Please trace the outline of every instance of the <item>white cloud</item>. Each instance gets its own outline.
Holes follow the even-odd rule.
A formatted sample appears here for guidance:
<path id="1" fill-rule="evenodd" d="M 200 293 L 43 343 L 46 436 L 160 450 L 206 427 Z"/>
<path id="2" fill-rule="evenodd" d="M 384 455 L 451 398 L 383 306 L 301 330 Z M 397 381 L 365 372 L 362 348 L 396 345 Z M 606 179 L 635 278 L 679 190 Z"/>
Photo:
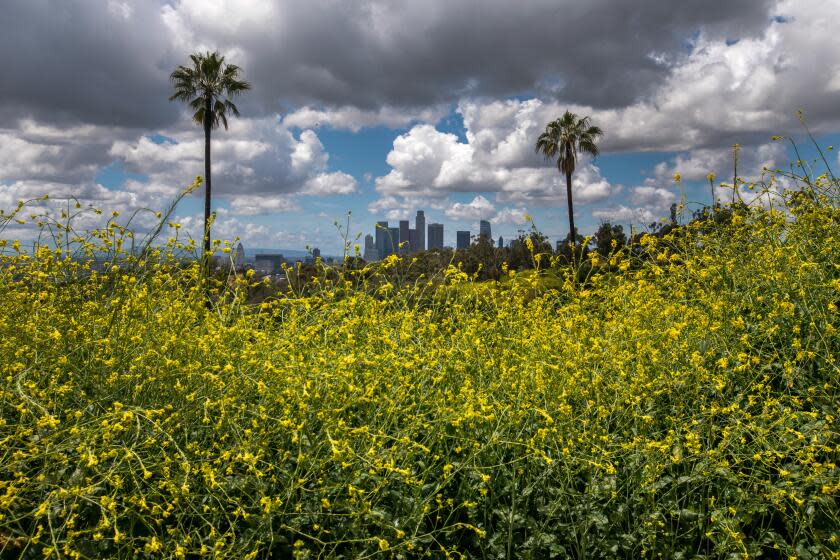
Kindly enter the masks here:
<path id="1" fill-rule="evenodd" d="M 469 177 L 472 150 L 469 145 L 460 143 L 457 136 L 453 134 L 440 132 L 430 125 L 416 125 L 408 132 L 396 138 L 386 160 L 393 170 L 386 175 L 376 179 L 376 189 L 383 194 L 398 194 L 404 196 L 444 196 L 452 190 L 470 190 Z"/>
<path id="2" fill-rule="evenodd" d="M 732 147 L 697 149 L 676 156 L 672 161 L 660 163 L 655 169 L 654 177 L 660 181 L 671 181 L 674 173 L 679 171 L 684 181 L 706 180 L 708 173 L 715 173 L 718 182 L 723 180 L 731 184 L 734 171 L 734 151 Z M 755 145 L 740 146 L 738 152 L 739 179 L 751 182 L 760 178 L 762 168 L 773 169 L 779 166 L 787 157 L 785 144 L 781 142 L 774 142 Z"/>
<path id="3" fill-rule="evenodd" d="M 675 193 L 667 189 L 653 186 L 640 186 L 632 188 L 631 202 L 640 206 L 659 209 L 667 209 L 672 204 L 677 201 L 677 197 Z"/>
<path id="4" fill-rule="evenodd" d="M 494 224 L 501 224 L 522 225 L 527 222 L 526 218 L 527 210 L 524 208 L 513 208 L 507 207 L 500 210 L 490 221 Z"/>
<path id="5" fill-rule="evenodd" d="M 675 191 L 651 185 L 644 185 L 631 188 L 628 204 L 619 204 L 604 208 L 598 208 L 592 211 L 592 216 L 597 219 L 618 223 L 640 224 L 646 226 L 665 218 L 669 217 L 671 205 L 677 202 L 678 197 Z"/>
<path id="6" fill-rule="evenodd" d="M 484 219 L 489 219 L 496 215 L 496 210 L 492 203 L 484 197 L 479 195 L 468 203 L 453 203 L 444 213 L 450 218 L 459 221 L 472 221 Z"/>
<path id="7" fill-rule="evenodd" d="M 281 212 L 299 211 L 300 207 L 297 203 L 296 199 L 287 195 L 276 196 L 256 195 L 239 195 L 231 198 L 230 203 L 232 213 L 244 216 L 250 216 Z"/>
<path id="8" fill-rule="evenodd" d="M 357 180 L 350 175 L 342 172 L 334 172 L 332 173 L 322 173 L 310 179 L 305 184 L 301 194 L 319 196 L 351 194 L 357 190 Z"/>
<path id="9" fill-rule="evenodd" d="M 231 122 L 229 131 L 219 130 L 213 137 L 212 152 L 213 194 L 229 200 L 232 212 L 248 215 L 298 210 L 297 195 L 323 196 L 353 193 L 357 188 L 357 181 L 351 176 L 342 172 L 327 172 L 328 155 L 316 133 L 311 130 L 303 130 L 297 138 L 274 117 L 260 119 L 239 119 Z M 203 175 L 204 139 L 199 129 L 183 121 L 177 129 L 163 131 L 166 137 L 173 138 L 175 142 L 156 142 L 144 135 L 132 141 L 117 141 L 110 150 L 111 155 L 122 160 L 130 171 L 150 176 L 149 183 L 160 185 L 170 185 L 174 192 L 197 175 Z"/>
<path id="10" fill-rule="evenodd" d="M 617 223 L 641 224 L 645 226 L 663 219 L 665 215 L 656 213 L 649 209 L 643 208 L 633 208 L 622 205 L 614 208 L 593 210 L 592 215 L 597 219 Z"/>
<path id="11" fill-rule="evenodd" d="M 92 229 L 103 227 L 112 217 L 111 213 L 115 211 L 119 213 L 118 223 L 126 225 L 138 235 L 142 235 L 158 222 L 153 211 L 162 210 L 156 206 L 154 194 L 150 192 L 107 189 L 101 185 L 90 183 L 78 185 L 37 181 L 19 181 L 0 186 L 0 208 L 7 212 L 13 210 L 19 201 L 28 201 L 22 214 L 28 221 L 27 225 L 15 226 L 15 230 L 5 229 L 2 237 L 7 238 L 14 236 L 21 239 L 33 239 L 38 235 L 39 229 L 28 217 L 32 215 L 49 216 L 64 224 L 66 219 L 61 216 L 63 211 L 69 210 L 73 218 L 70 224 L 78 234 L 83 234 Z M 75 202 L 80 203 L 80 208 L 75 208 Z M 46 194 L 50 198 L 46 200 L 42 199 Z M 93 212 L 100 209 L 101 213 Z"/>

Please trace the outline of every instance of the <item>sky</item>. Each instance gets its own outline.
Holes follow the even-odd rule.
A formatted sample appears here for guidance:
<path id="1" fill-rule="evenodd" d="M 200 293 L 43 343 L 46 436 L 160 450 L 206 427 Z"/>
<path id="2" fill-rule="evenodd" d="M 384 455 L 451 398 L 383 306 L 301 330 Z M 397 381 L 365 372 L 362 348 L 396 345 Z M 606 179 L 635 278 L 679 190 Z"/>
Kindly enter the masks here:
<path id="1" fill-rule="evenodd" d="M 570 110 L 604 129 L 599 157 L 580 160 L 572 183 L 577 228 L 587 235 L 605 221 L 641 228 L 666 216 L 682 195 L 672 176 L 679 171 L 690 209 L 712 202 L 707 175 L 731 184 L 733 143 L 741 144 L 739 168 L 744 179 L 759 179 L 763 168 L 786 167 L 792 158 L 789 144 L 770 139 L 781 134 L 803 141 L 799 110 L 823 147 L 840 141 L 840 46 L 834 28 L 840 0 L 686 0 L 664 4 L 659 0 L 425 0 L 421 1 L 255 0 L 6 0 L 0 42 L 0 208 L 11 210 L 20 199 L 73 197 L 85 204 L 127 215 L 137 208 L 164 210 L 203 170 L 203 133 L 182 105 L 170 102 L 170 73 L 192 53 L 218 49 L 228 62 L 239 65 L 253 89 L 235 100 L 242 116 L 213 134 L 214 237 L 242 240 L 246 247 L 299 249 L 318 246 L 325 255 L 339 253 L 349 212 L 350 238 L 374 232 L 375 221 L 411 218 L 422 208 L 428 223 L 444 223 L 446 244 L 454 245 L 456 229 L 478 230 L 478 220 L 490 220 L 494 235 L 510 238 L 528 227 L 526 215 L 554 241 L 569 232 L 564 179 L 553 165 L 534 152 L 534 142 L 547 123 Z M 199 238 L 204 196 L 199 192 L 183 199 L 174 212 L 183 229 Z M 10 227 L 3 235 L 27 238 L 31 229 Z M 150 228 L 152 214 L 142 214 L 133 227 Z M 731 197 L 731 190 L 718 188 L 718 197 Z M 60 202 L 46 202 L 43 209 L 53 211 Z"/>

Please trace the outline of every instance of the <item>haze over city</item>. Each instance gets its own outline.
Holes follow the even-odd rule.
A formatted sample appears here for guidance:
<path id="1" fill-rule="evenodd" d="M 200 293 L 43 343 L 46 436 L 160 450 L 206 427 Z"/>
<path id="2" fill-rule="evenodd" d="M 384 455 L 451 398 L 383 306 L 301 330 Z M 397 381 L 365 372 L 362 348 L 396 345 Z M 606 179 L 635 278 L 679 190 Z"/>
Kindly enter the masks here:
<path id="1" fill-rule="evenodd" d="M 802 135 L 796 111 L 800 109 L 825 145 L 840 139 L 840 46 L 833 37 L 838 1 L 687 1 L 662 9 L 661 2 L 389 2 L 105 1 L 7 2 L 0 51 L 6 77 L 0 84 L 0 208 L 48 193 L 127 213 L 139 207 L 162 209 L 203 170 L 203 136 L 183 104 L 170 103 L 172 70 L 193 52 L 218 50 L 253 87 L 236 100 L 241 116 L 213 135 L 214 237 L 241 239 L 245 246 L 303 250 L 310 245 L 327 254 L 341 254 L 341 239 L 333 224 L 351 213 L 350 235 L 375 235 L 376 221 L 390 220 L 392 227 L 423 209 L 427 222 L 444 224 L 444 245 L 455 246 L 458 229 L 478 233 L 480 219 L 492 224 L 494 237 L 514 238 L 528 214 L 553 243 L 567 234 L 565 182 L 553 164 L 534 152 L 534 140 L 546 123 L 570 109 L 604 129 L 600 157 L 581 159 L 573 179 L 578 231 L 589 235 L 604 220 L 641 228 L 666 217 L 678 197 L 672 174 L 680 171 L 690 205 L 711 204 L 708 173 L 724 180 L 732 175 L 732 144 L 740 144 L 741 168 L 753 173 L 791 161 L 789 145 L 770 141 L 773 134 Z M 173 219 L 196 238 L 201 238 L 201 193 L 182 200 Z M 35 231 L 22 227 L 12 233 L 24 239 Z"/>

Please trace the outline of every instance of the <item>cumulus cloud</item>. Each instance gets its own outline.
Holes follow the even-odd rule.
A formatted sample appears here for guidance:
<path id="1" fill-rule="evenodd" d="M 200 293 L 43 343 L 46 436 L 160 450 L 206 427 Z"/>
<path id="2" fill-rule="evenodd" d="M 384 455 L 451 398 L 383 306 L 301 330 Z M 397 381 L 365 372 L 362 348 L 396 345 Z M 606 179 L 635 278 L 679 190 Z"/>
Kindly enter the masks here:
<path id="1" fill-rule="evenodd" d="M 527 208 L 513 208 L 507 207 L 501 209 L 490 221 L 494 224 L 499 224 L 522 225 L 526 223 Z"/>
<path id="2" fill-rule="evenodd" d="M 18 181 L 39 181 L 70 184 L 91 181 L 98 170 L 111 161 L 107 154 L 111 139 L 125 133 L 110 127 L 91 125 L 79 125 L 66 128 L 41 124 L 28 118 L 12 122 L 9 128 L 0 128 L 0 183 Z"/>
<path id="3" fill-rule="evenodd" d="M 677 196 L 673 191 L 664 188 L 649 186 L 639 186 L 632 189 L 631 201 L 638 205 L 658 209 L 666 209 L 677 201 Z"/>
<path id="4" fill-rule="evenodd" d="M 271 192 L 292 192 L 310 176 L 313 170 L 320 170 L 325 166 L 327 157 L 317 136 L 311 131 L 303 131 L 298 139 L 286 130 L 278 126 L 273 118 L 261 119 L 241 119 L 232 121 L 229 131 L 218 131 L 213 140 L 212 168 L 214 192 L 220 194 L 249 194 Z M 174 142 L 158 142 L 145 135 L 131 141 L 118 141 L 111 148 L 110 155 L 123 161 L 128 170 L 148 176 L 151 180 L 176 185 L 204 173 L 204 133 L 197 127 L 182 127 L 164 132 L 166 137 L 173 138 Z"/>
<path id="5" fill-rule="evenodd" d="M 142 191 L 112 190 L 96 183 L 71 184 L 58 182 L 30 181 L 16 181 L 8 184 L 0 184 L 0 209 L 11 212 L 21 200 L 27 202 L 22 215 L 28 222 L 22 226 L 12 222 L 12 227 L 3 229 L 3 237 L 25 240 L 32 240 L 39 236 L 41 229 L 36 222 L 43 216 L 48 216 L 63 224 L 67 223 L 61 212 L 69 210 L 73 217 L 69 224 L 77 233 L 82 234 L 96 228 L 104 227 L 112 217 L 112 211 L 121 215 L 117 222 L 127 226 L 140 237 L 159 222 L 154 212 L 160 208 L 155 203 L 154 194 Z M 32 215 L 40 217 L 35 221 L 29 219 Z M 76 202 L 81 206 L 77 209 Z M 44 195 L 50 196 L 45 200 Z"/>
<path id="6" fill-rule="evenodd" d="M 43 196 L 74 196 L 82 201 L 125 212 L 141 207 L 162 208 L 204 171 L 204 140 L 201 130 L 185 120 L 155 136 L 129 129 L 117 129 L 96 125 L 81 125 L 69 128 L 50 126 L 28 119 L 18 121 L 16 128 L 0 129 L 0 201 Z M 239 119 L 231 122 L 230 130 L 216 132 L 213 143 L 213 161 L 214 195 L 228 201 L 232 212 L 247 215 L 300 210 L 300 196 L 324 196 L 349 194 L 357 190 L 357 181 L 347 173 L 327 170 L 329 157 L 315 132 L 305 129 L 296 137 L 273 117 L 260 119 Z M 115 160 L 136 177 L 127 179 L 119 189 L 108 189 L 94 183 L 98 171 Z"/>
<path id="7" fill-rule="evenodd" d="M 275 118 L 241 119 L 231 122 L 230 129 L 216 134 L 213 145 L 212 173 L 214 193 L 229 199 L 234 212 L 250 215 L 299 209 L 296 199 L 298 195 L 322 196 L 353 193 L 357 187 L 357 180 L 344 172 L 327 172 L 328 156 L 315 131 L 303 130 L 297 138 Z M 177 140 L 160 142 L 145 135 L 133 141 L 116 141 L 109 153 L 124 162 L 129 170 L 149 177 L 151 183 L 171 185 L 174 191 L 189 178 L 203 174 L 203 135 L 196 127 L 184 127 L 165 132 L 165 136 Z"/>
<path id="8" fill-rule="evenodd" d="M 301 194 L 319 196 L 351 194 L 357 190 L 357 180 L 350 175 L 343 172 L 335 172 L 331 173 L 321 173 L 307 180 Z"/>
<path id="9" fill-rule="evenodd" d="M 658 164 L 654 170 L 654 177 L 659 181 L 669 180 L 673 177 L 674 173 L 679 172 L 683 180 L 690 181 L 695 180 L 706 180 L 708 173 L 714 173 L 718 179 L 725 179 L 731 184 L 734 171 L 733 167 L 735 154 L 733 146 L 713 149 L 699 149 L 675 156 L 671 161 Z M 776 169 L 787 157 L 785 144 L 779 142 L 748 146 L 739 146 L 738 155 L 739 177 L 743 180 L 754 180 L 759 178 L 763 169 Z"/>
<path id="10" fill-rule="evenodd" d="M 634 208 L 622 205 L 613 208 L 593 210 L 592 215 L 597 219 L 614 223 L 624 223 L 649 225 L 658 221 L 664 218 L 665 214 L 656 213 L 650 209 L 638 207 Z"/>
<path id="11" fill-rule="evenodd" d="M 238 215 L 247 216 L 251 216 L 277 212 L 283 212 L 296 211 L 301 210 L 296 199 L 286 196 L 244 195 L 239 195 L 234 197 L 230 200 L 231 212 Z"/>
<path id="12" fill-rule="evenodd" d="M 650 181 L 651 184 L 633 187 L 630 191 L 627 204 L 612 205 L 604 208 L 597 208 L 592 211 L 592 216 L 598 220 L 616 223 L 648 225 L 666 218 L 670 215 L 670 206 L 678 201 L 678 197 L 674 189 L 654 186 L 655 181 Z"/>
<path id="13" fill-rule="evenodd" d="M 444 213 L 450 218 L 459 221 L 472 221 L 492 218 L 496 213 L 495 208 L 491 202 L 484 197 L 479 195 L 468 203 L 453 203 Z"/>

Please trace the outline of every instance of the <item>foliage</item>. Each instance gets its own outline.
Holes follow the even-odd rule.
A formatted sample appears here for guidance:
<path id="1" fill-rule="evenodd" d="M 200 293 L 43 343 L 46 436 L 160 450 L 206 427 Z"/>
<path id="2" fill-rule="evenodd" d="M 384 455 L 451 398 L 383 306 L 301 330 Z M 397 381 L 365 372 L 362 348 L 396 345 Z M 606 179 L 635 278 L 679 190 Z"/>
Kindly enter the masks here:
<path id="1" fill-rule="evenodd" d="M 594 236 L 595 249 L 601 256 L 608 257 L 614 252 L 627 244 L 627 238 L 621 225 L 603 222 L 599 227 Z"/>
<path id="2" fill-rule="evenodd" d="M 371 558 L 447 557 L 452 558 L 837 558 L 840 539 L 837 330 L 840 289 L 838 185 L 821 176 L 788 212 L 750 207 L 719 223 L 700 219 L 670 235 L 642 237 L 637 251 L 590 252 L 587 282 L 577 282 L 575 271 L 556 267 L 558 290 L 534 290 L 542 275 L 500 268 L 500 282 L 475 283 L 465 271 L 451 265 L 439 281 L 395 281 L 384 273 L 407 262 L 392 256 L 377 268 L 352 266 L 330 281 L 311 277 L 312 289 L 248 306 L 243 301 L 253 279 L 234 275 L 217 285 L 214 307 L 208 310 L 198 264 L 177 261 L 178 252 L 195 248 L 178 240 L 176 224 L 168 244 L 132 255 L 124 251 L 130 232 L 114 221 L 87 236 L 59 229 L 69 243 L 42 244 L 27 253 L 18 242 L 0 241 L 0 376 L 0 555 L 5 557 L 138 558 Z M 82 257 L 94 254 L 107 257 L 100 271 Z M 23 220 L 24 203 L 8 218 Z"/>
<path id="3" fill-rule="evenodd" d="M 192 66 L 179 65 L 170 76 L 175 91 L 169 100 L 186 102 L 193 111 L 193 119 L 196 124 L 215 129 L 221 124 L 228 129 L 227 115 L 239 116 L 238 107 L 229 99 L 251 89 L 251 84 L 238 78 L 242 68 L 225 62 L 225 57 L 216 52 L 190 54 Z"/>

